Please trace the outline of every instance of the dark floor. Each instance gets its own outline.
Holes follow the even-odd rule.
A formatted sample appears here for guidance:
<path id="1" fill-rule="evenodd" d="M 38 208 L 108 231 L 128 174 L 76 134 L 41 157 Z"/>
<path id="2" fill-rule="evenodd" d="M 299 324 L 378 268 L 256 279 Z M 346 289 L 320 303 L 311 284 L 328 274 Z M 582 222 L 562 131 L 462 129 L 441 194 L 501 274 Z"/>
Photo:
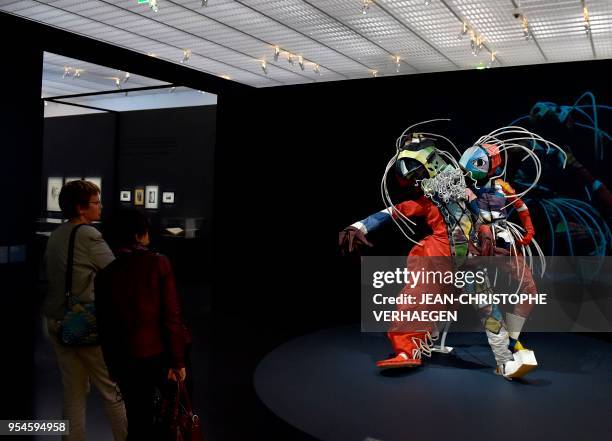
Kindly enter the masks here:
<path id="1" fill-rule="evenodd" d="M 564 334 L 528 334 L 525 339 L 536 353 L 540 367 L 524 379 L 510 382 L 493 373 L 494 361 L 483 335 L 462 333 L 449 335 L 448 344 L 456 347 L 454 355 L 434 354 L 422 368 L 379 372 L 374 365 L 376 360 L 388 356 L 389 345 L 384 335 L 359 333 L 359 327 L 343 327 L 316 332 L 293 340 L 279 347 L 262 360 L 255 373 L 256 390 L 263 402 L 281 418 L 318 439 L 326 441 L 369 440 L 389 441 L 458 439 L 535 440 L 607 440 L 612 430 L 612 403 L 608 394 L 612 388 L 612 343 L 590 335 Z"/>
<path id="2" fill-rule="evenodd" d="M 210 365 L 211 361 L 210 328 L 210 288 L 206 286 L 190 284 L 184 284 L 179 289 L 184 302 L 183 313 L 185 321 L 189 324 L 194 336 L 192 356 L 193 364 L 193 403 L 194 407 L 202 417 L 204 430 L 207 434 L 212 432 L 208 415 L 211 404 L 211 386 Z M 42 318 L 36 340 L 35 360 L 35 389 L 34 410 L 36 419 L 57 419 L 61 418 L 62 398 L 61 378 L 52 347 L 43 334 Z M 94 386 L 88 401 L 87 416 L 87 440 L 92 441 L 103 441 L 112 440 L 112 434 L 106 421 L 101 400 Z M 57 437 L 45 437 L 48 441 L 61 438 Z M 215 439 L 210 435 L 208 439 Z"/>
<path id="3" fill-rule="evenodd" d="M 263 333 L 257 334 L 257 344 L 242 348 L 235 345 L 237 331 L 227 332 L 228 322 L 218 315 L 213 318 L 211 303 L 211 289 L 209 285 L 191 281 L 181 283 L 179 289 L 183 302 L 183 316 L 193 335 L 192 361 L 193 397 L 194 408 L 201 417 L 206 441 L 273 439 L 308 441 L 313 439 L 274 415 L 256 396 L 253 385 L 253 373 L 257 364 L 264 355 L 286 339 L 281 332 L 267 338 Z M 42 333 L 42 319 L 37 327 L 34 376 L 33 419 L 57 419 L 61 417 L 62 398 L 61 381 L 53 349 Z M 112 434 L 106 421 L 101 400 L 93 387 L 87 407 L 87 441 L 112 441 Z M 48 436 L 44 440 L 52 441 L 61 438 Z M 250 338 L 255 338 L 256 332 L 249 332 Z"/>
<path id="4" fill-rule="evenodd" d="M 213 314 L 210 284 L 185 279 L 179 284 L 185 320 L 194 334 L 192 357 L 194 386 L 194 407 L 201 417 L 206 441 L 278 439 L 296 441 L 407 440 L 470 439 L 489 437 L 502 441 L 508 439 L 526 441 L 538 439 L 573 440 L 607 439 L 612 429 L 612 405 L 609 396 L 612 385 L 612 340 L 608 338 L 585 334 L 528 334 L 526 341 L 536 352 L 540 367 L 523 381 L 508 382 L 492 373 L 493 360 L 482 334 L 450 334 L 447 344 L 457 347 L 455 356 L 436 355 L 421 369 L 381 374 L 373 363 L 389 353 L 389 344 L 382 334 L 361 334 L 358 327 L 344 327 L 308 333 L 293 325 L 286 327 L 264 322 L 248 323 L 236 322 L 236 316 L 224 317 L 218 310 Z M 34 361 L 34 418 L 56 419 L 61 417 L 61 383 L 52 348 L 44 338 L 39 322 Z M 93 389 L 88 405 L 88 441 L 110 441 L 112 437 L 97 392 Z M 45 437 L 50 441 L 60 437 Z"/>

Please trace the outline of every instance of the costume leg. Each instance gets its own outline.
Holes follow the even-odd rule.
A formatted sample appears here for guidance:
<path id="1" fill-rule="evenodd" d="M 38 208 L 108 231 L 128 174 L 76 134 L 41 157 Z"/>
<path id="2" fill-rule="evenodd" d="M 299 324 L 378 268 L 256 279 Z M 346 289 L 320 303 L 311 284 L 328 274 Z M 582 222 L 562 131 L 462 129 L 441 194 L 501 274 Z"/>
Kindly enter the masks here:
<path id="1" fill-rule="evenodd" d="M 520 292 L 528 294 L 537 294 L 537 288 L 533 276 L 529 267 L 524 267 L 525 263 L 523 256 L 510 257 L 509 270 L 510 274 L 513 279 L 520 283 Z M 510 334 L 510 338 L 517 341 L 526 319 L 536 305 L 530 302 L 515 305 L 513 313 L 506 313 L 506 321 Z"/>
<path id="2" fill-rule="evenodd" d="M 478 308 L 488 341 L 494 355 L 497 365 L 496 372 L 508 379 L 519 378 L 525 375 L 537 367 L 537 362 L 532 351 L 525 350 L 521 350 L 514 353 L 509 349 L 510 338 L 505 324 L 502 318 L 502 314 L 497 305 L 486 305 L 480 304 Z M 472 285 L 478 293 L 487 292 L 492 292 L 487 278 L 484 284 L 476 284 Z"/>
<path id="3" fill-rule="evenodd" d="M 435 326 L 435 322 L 429 321 L 412 321 L 408 322 L 394 322 L 387 334 L 396 356 L 377 362 L 378 368 L 410 367 L 420 366 L 422 362 L 422 356 L 431 356 L 433 345 L 431 334 Z M 412 295 L 418 300 L 413 304 L 401 304 L 396 306 L 399 311 L 408 312 L 441 310 L 445 309 L 447 305 L 427 305 L 423 297 L 423 293 L 437 293 L 445 290 L 442 286 L 434 284 L 421 284 L 413 287 L 409 284 L 402 289 L 401 294 Z M 421 256 L 409 255 L 407 263 L 409 271 L 435 270 L 442 270 L 445 268 L 433 268 L 437 266 L 446 265 L 450 259 L 446 257 Z"/>

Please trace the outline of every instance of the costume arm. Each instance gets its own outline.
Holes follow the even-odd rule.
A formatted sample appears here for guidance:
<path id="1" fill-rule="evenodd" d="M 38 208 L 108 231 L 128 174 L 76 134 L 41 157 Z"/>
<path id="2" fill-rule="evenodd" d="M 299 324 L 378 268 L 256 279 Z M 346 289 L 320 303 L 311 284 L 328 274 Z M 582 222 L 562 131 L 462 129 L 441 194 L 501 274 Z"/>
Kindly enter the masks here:
<path id="1" fill-rule="evenodd" d="M 517 197 L 514 189 L 506 182 L 500 179 L 498 181 L 505 195 L 508 200 L 516 210 L 523 226 L 526 232 L 521 241 L 518 241 L 523 245 L 529 245 L 535 234 L 535 232 L 528 208 L 526 204 L 521 199 Z"/>
<path id="2" fill-rule="evenodd" d="M 392 218 L 397 218 L 398 216 L 396 211 L 390 208 L 386 208 L 351 225 L 353 227 L 357 228 L 364 234 L 373 231 L 390 222 L 391 222 Z M 417 201 L 409 200 L 396 205 L 395 207 L 397 211 L 401 212 L 405 217 L 422 216 L 425 214 L 422 206 Z"/>
<path id="3" fill-rule="evenodd" d="M 391 220 L 391 216 L 390 209 L 384 209 L 363 219 L 351 225 L 351 227 L 357 228 L 359 230 L 365 235 L 372 231 L 374 231 L 384 225 L 389 223 Z"/>

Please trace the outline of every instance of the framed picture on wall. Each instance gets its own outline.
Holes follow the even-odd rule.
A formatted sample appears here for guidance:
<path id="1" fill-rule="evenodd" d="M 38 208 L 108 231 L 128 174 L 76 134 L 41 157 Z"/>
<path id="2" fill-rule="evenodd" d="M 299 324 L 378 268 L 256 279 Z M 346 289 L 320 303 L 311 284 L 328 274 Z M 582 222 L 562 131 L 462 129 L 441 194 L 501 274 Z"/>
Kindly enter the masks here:
<path id="1" fill-rule="evenodd" d="M 86 177 L 85 180 L 93 183 L 98 186 L 98 187 L 100 190 L 100 198 L 102 195 L 102 179 L 99 177 Z"/>
<path id="2" fill-rule="evenodd" d="M 158 186 L 146 186 L 145 191 L 145 208 L 152 209 L 157 209 L 159 204 L 158 201 Z"/>
<path id="3" fill-rule="evenodd" d="M 162 195 L 162 202 L 166 204 L 173 204 L 174 202 L 174 192 L 163 192 Z"/>
<path id="4" fill-rule="evenodd" d="M 63 177 L 48 177 L 47 198 L 47 211 L 60 212 L 61 210 L 59 204 L 59 196 L 61 189 L 63 185 Z"/>
<path id="5" fill-rule="evenodd" d="M 144 204 L 144 189 L 142 188 L 136 188 L 134 192 L 134 205 L 139 206 L 145 205 Z"/>
<path id="6" fill-rule="evenodd" d="M 131 200 L 131 191 L 121 191 L 120 194 L 120 201 L 125 202 L 130 202 Z"/>

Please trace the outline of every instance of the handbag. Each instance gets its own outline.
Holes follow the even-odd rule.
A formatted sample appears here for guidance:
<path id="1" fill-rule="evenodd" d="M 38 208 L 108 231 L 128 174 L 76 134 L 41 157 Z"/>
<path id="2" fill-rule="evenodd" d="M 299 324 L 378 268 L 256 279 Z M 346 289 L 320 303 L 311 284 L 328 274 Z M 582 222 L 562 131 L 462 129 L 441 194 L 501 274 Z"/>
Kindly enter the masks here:
<path id="1" fill-rule="evenodd" d="M 71 232 L 69 243 L 66 272 L 65 291 L 64 318 L 58 324 L 58 336 L 61 343 L 66 346 L 86 346 L 99 344 L 97 326 L 94 303 L 80 303 L 72 294 L 72 280 L 74 260 L 74 253 L 75 239 L 78 229 L 86 224 L 78 224 Z"/>
<path id="2" fill-rule="evenodd" d="M 177 380 L 176 392 L 171 399 L 166 399 L 162 407 L 165 414 L 166 426 L 168 430 L 166 439 L 169 441 L 203 441 L 204 439 L 201 431 L 200 420 L 199 416 L 193 413 L 190 399 L 183 380 Z"/>

